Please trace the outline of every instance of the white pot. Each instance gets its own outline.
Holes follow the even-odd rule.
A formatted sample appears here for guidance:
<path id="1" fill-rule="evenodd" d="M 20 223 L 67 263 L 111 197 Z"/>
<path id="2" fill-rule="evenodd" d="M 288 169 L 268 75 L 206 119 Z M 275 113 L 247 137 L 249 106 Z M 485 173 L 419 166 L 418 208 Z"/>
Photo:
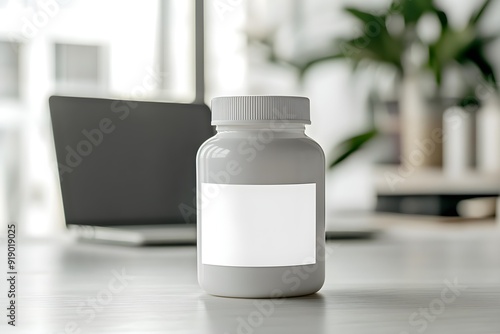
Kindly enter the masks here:
<path id="1" fill-rule="evenodd" d="M 497 96 L 490 98 L 485 104 L 477 113 L 477 167 L 479 171 L 487 173 L 496 173 L 500 172 L 500 102 Z"/>
<path id="2" fill-rule="evenodd" d="M 402 82 L 400 97 L 401 137 L 401 162 L 403 166 L 410 168 L 416 168 L 432 166 L 441 166 L 442 162 L 442 103 L 427 103 L 422 93 L 419 77 L 416 75 L 408 75 Z"/>

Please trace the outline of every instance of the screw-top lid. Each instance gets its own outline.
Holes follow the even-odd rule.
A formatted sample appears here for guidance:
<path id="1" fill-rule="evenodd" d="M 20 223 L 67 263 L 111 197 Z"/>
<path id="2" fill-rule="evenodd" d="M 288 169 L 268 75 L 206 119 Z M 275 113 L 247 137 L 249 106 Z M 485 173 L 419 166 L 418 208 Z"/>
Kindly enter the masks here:
<path id="1" fill-rule="evenodd" d="M 230 97 L 217 97 L 212 100 L 211 104 L 212 114 L 212 125 L 228 125 L 239 124 L 264 123 L 275 120 L 286 121 L 292 123 L 297 123 L 310 124 L 310 104 L 309 99 L 305 97 L 285 96 L 234 96 Z"/>

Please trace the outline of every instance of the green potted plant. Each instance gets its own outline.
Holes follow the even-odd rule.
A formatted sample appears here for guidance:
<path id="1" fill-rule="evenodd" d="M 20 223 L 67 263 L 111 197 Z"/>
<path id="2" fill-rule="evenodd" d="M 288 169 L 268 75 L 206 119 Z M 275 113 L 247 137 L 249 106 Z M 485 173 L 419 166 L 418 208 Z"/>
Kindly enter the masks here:
<path id="1" fill-rule="evenodd" d="M 472 75 L 489 85 L 496 86 L 496 80 L 493 68 L 485 55 L 485 48 L 499 36 L 487 35 L 480 31 L 479 26 L 492 1 L 486 0 L 482 3 L 478 10 L 473 13 L 465 26 L 458 28 L 449 24 L 447 13 L 438 7 L 434 0 L 394 0 L 389 7 L 376 12 L 372 12 L 358 8 L 348 7 L 344 10 L 362 26 L 358 35 L 337 39 L 331 48 L 320 54 L 312 54 L 300 59 L 285 59 L 278 57 L 274 51 L 272 36 L 261 41 L 270 48 L 270 60 L 276 62 L 284 62 L 296 68 L 301 77 L 318 63 L 329 61 L 347 60 L 352 63 L 354 71 L 359 71 L 368 66 L 384 67 L 394 72 L 397 101 L 401 120 L 401 154 L 403 158 L 408 156 L 415 148 L 418 141 L 429 137 L 432 129 L 441 126 L 442 111 L 453 104 L 466 104 L 477 103 L 477 98 L 474 93 L 479 80 L 466 80 Z M 339 145 L 330 162 L 330 167 L 334 167 L 377 136 L 377 130 L 374 128 L 347 139 Z M 462 76 L 464 87 L 451 99 L 444 94 L 445 84 L 443 79 L 448 71 L 455 71 Z M 419 32 L 423 19 L 436 22 L 436 34 L 431 38 L 423 38 Z M 441 148 L 437 147 L 433 153 L 428 155 L 422 165 L 441 165 Z M 432 87 L 426 93 L 422 86 Z M 421 54 L 420 59 L 415 59 L 414 54 Z"/>

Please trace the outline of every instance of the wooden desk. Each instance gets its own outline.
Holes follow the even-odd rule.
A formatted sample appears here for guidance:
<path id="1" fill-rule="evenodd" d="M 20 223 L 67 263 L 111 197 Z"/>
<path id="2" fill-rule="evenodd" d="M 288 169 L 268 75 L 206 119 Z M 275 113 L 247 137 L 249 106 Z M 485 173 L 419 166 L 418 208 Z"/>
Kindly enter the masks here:
<path id="1" fill-rule="evenodd" d="M 495 228 L 487 228 L 417 233 L 389 233 L 375 240 L 335 242 L 327 243 L 333 252 L 327 261 L 327 280 L 321 292 L 307 297 L 272 301 L 220 298 L 207 295 L 197 285 L 195 247 L 161 247 L 139 248 L 105 245 L 81 244 L 58 240 L 21 240 L 19 244 L 19 303 L 18 327 L 13 330 L 5 325 L 5 314 L 1 316 L 0 333 L 65 333 L 100 333 L 343 333 L 379 333 L 383 334 L 420 333 L 475 333 L 500 333 L 500 236 Z M 135 276 L 121 290 L 113 270 Z M 448 289 L 445 280 L 459 282 L 458 294 Z M 6 286 L 2 279 L 2 305 L 5 305 Z"/>

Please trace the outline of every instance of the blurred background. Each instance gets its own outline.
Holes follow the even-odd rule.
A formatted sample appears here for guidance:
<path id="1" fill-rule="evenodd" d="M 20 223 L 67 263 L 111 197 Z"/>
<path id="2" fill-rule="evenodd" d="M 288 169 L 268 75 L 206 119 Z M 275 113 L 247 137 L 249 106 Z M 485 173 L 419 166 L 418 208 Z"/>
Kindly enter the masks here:
<path id="1" fill-rule="evenodd" d="M 500 66 L 500 23 L 495 14 L 500 13 L 500 1 L 430 0 L 369 1 L 339 0 L 211 0 L 207 1 L 163 0 L 146 2 L 109 0 L 0 0 L 0 221 L 18 221 L 22 234 L 41 236 L 64 230 L 64 221 L 48 109 L 48 97 L 53 94 L 183 102 L 202 101 L 208 104 L 213 97 L 223 95 L 303 95 L 311 98 L 312 124 L 306 131 L 326 150 L 329 167 L 327 191 L 328 211 L 333 215 L 345 212 L 386 212 L 446 217 L 481 218 L 495 216 L 496 198 L 500 190 L 500 107 L 497 84 Z"/>

